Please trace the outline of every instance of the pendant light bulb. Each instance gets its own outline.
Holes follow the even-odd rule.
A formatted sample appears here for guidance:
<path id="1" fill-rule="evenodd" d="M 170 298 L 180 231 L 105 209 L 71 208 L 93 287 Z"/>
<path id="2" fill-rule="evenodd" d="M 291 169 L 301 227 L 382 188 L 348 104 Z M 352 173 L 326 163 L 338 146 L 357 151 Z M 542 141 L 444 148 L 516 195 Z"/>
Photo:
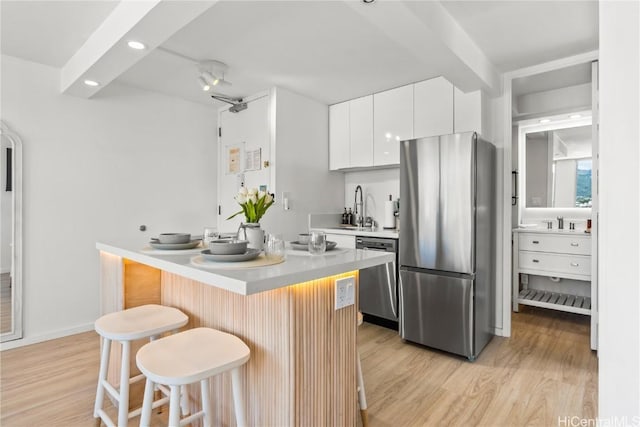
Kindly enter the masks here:
<path id="1" fill-rule="evenodd" d="M 207 92 L 208 91 L 212 88 L 210 86 L 205 79 L 202 77 L 198 77 L 198 82 L 200 85 L 203 91 Z"/>
<path id="2" fill-rule="evenodd" d="M 209 84 L 213 86 L 216 86 L 219 82 L 220 81 L 218 77 L 214 76 L 213 74 L 208 71 L 203 71 L 201 74 L 202 78 Z"/>

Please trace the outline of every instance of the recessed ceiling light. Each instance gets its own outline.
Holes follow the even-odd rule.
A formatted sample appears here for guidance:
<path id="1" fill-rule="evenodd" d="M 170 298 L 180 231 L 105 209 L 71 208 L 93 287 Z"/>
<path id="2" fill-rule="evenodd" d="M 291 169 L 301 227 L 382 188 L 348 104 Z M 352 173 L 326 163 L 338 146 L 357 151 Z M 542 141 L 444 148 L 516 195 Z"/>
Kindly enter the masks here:
<path id="1" fill-rule="evenodd" d="M 574 115 L 570 115 L 569 118 L 572 119 L 577 119 L 582 117 L 581 114 L 572 114 Z"/>
<path id="2" fill-rule="evenodd" d="M 132 40 L 127 43 L 130 48 L 137 50 L 141 50 L 145 49 L 146 46 L 142 43 L 141 42 Z"/>
<path id="3" fill-rule="evenodd" d="M 543 124 L 551 122 L 551 120 L 549 119 L 542 119 L 538 122 L 542 124 Z"/>
<path id="4" fill-rule="evenodd" d="M 87 80 L 89 79 L 85 80 L 84 79 L 84 84 L 88 86 L 94 87 L 99 86 L 99 83 L 93 80 Z"/>
<path id="5" fill-rule="evenodd" d="M 364 4 L 365 3 L 366 4 L 372 3 L 376 0 L 362 0 Z"/>

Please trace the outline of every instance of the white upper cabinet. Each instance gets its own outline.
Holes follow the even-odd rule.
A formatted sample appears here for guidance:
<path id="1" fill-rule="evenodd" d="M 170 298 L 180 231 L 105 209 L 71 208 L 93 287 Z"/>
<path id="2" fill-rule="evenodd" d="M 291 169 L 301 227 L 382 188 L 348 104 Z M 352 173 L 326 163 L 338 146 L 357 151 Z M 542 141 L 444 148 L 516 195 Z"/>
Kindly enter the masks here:
<path id="1" fill-rule="evenodd" d="M 444 135 L 461 132 L 475 131 L 490 140 L 490 109 L 489 98 L 480 90 L 464 94 L 443 76 L 363 97 L 330 106 L 330 170 L 395 165 L 399 164 L 400 141 L 409 139 Z"/>
<path id="2" fill-rule="evenodd" d="M 414 137 L 417 138 L 449 134 L 453 133 L 454 113 L 454 85 L 443 77 L 438 77 L 432 79 L 420 82 L 413 85 L 414 89 L 414 109 L 413 113 L 414 123 Z"/>
<path id="3" fill-rule="evenodd" d="M 350 167 L 350 112 L 349 101 L 329 106 L 329 169 L 334 170 L 346 168 Z"/>
<path id="4" fill-rule="evenodd" d="M 409 85 L 375 94 L 374 95 L 374 166 L 389 165 L 398 165 L 400 156 L 399 141 L 413 138 L 413 85 Z"/>
<path id="5" fill-rule="evenodd" d="M 373 165 L 373 148 L 374 116 L 373 95 L 363 97 L 349 101 L 350 113 L 350 167 L 369 167 Z"/>
<path id="6" fill-rule="evenodd" d="M 454 94 L 454 133 L 473 131 L 477 132 L 485 137 L 490 138 L 488 134 L 489 128 L 487 121 L 489 108 L 486 97 L 482 91 L 478 90 L 473 92 L 465 93 L 455 87 Z"/>

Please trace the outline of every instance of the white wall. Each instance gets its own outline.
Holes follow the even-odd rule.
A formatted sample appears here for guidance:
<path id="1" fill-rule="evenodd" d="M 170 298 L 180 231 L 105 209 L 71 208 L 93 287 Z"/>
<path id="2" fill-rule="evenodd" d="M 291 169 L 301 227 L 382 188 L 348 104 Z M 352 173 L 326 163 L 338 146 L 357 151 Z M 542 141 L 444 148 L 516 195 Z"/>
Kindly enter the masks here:
<path id="1" fill-rule="evenodd" d="M 275 88 L 271 95 L 275 97 L 275 146 L 276 152 L 274 157 L 276 174 L 275 184 L 277 200 L 261 221 L 266 232 L 278 233 L 288 240 L 296 240 L 297 234 L 308 231 L 308 218 L 310 213 L 337 212 L 342 205 L 344 194 L 344 178 L 342 172 L 330 172 L 328 168 L 329 162 L 328 133 L 328 105 L 281 88 Z M 289 193 L 290 210 L 283 210 L 282 195 L 283 191 Z"/>
<path id="2" fill-rule="evenodd" d="M 2 119 L 23 139 L 24 159 L 24 343 L 60 336 L 90 327 L 99 314 L 98 253 L 95 248 L 96 241 L 115 241 L 143 246 L 151 236 L 164 231 L 188 231 L 201 234 L 203 225 L 215 223 L 215 170 L 210 166 L 216 164 L 216 112 L 213 108 L 154 93 L 114 84 L 103 90 L 96 98 L 87 100 L 59 94 L 60 70 L 2 55 Z M 148 232 L 137 231 L 140 224 L 147 224 Z"/>
<path id="3" fill-rule="evenodd" d="M 599 2 L 600 70 L 600 171 L 599 292 L 599 418 L 609 420 L 615 417 L 619 420 L 626 416 L 626 425 L 638 425 L 640 421 L 640 206 L 639 198 L 640 176 L 638 169 L 640 162 L 640 25 L 640 2 Z"/>
<path id="4" fill-rule="evenodd" d="M 535 116 L 552 114 L 557 112 L 587 110 L 591 108 L 591 83 L 586 83 L 547 91 L 531 93 L 518 96 L 516 100 L 517 116 Z"/>
<path id="5" fill-rule="evenodd" d="M 389 195 L 392 195 L 392 200 L 398 200 L 400 188 L 399 183 L 399 168 L 391 168 L 378 170 L 346 172 L 344 175 L 345 180 L 344 193 L 344 206 L 338 212 L 342 213 L 345 207 L 353 209 L 355 198 L 355 190 L 358 184 L 362 187 L 364 206 L 364 212 L 363 217 L 370 216 L 377 222 L 379 227 L 383 227 L 384 223 L 384 207 Z M 402 208 L 402 199 L 399 206 Z"/>

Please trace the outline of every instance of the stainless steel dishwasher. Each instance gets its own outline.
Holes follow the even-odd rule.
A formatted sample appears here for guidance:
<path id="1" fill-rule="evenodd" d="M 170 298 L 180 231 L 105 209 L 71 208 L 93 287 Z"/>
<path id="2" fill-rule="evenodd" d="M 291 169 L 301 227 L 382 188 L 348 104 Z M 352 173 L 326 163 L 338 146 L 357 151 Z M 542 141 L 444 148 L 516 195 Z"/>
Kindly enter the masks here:
<path id="1" fill-rule="evenodd" d="M 391 238 L 380 238 L 374 237 L 356 236 L 356 249 L 371 250 L 389 252 L 393 252 L 396 256 L 395 261 L 379 266 L 367 268 L 360 271 L 359 280 L 359 306 L 363 314 L 394 322 L 398 322 L 397 285 L 397 272 L 398 240 Z"/>

